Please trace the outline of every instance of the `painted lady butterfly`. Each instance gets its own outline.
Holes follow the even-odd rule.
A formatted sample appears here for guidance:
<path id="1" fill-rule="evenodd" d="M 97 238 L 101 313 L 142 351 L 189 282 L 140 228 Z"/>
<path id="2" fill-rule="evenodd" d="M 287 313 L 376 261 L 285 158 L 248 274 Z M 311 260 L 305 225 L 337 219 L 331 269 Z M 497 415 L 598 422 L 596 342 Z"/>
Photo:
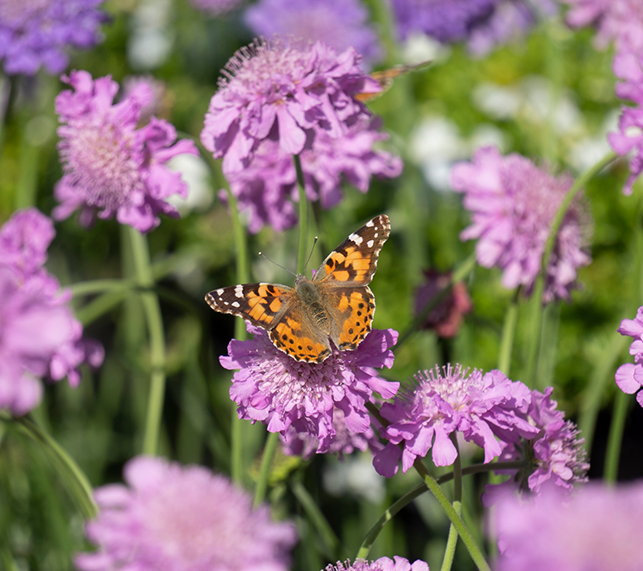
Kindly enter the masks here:
<path id="1" fill-rule="evenodd" d="M 207 294 L 205 298 L 214 311 L 236 315 L 259 327 L 266 329 L 273 344 L 294 359 L 311 363 L 322 363 L 331 353 L 330 340 L 340 350 L 354 350 L 371 330 L 375 306 L 374 296 L 368 286 L 376 270 L 379 253 L 390 232 L 389 218 L 385 215 L 379 215 L 351 234 L 327 257 L 311 280 L 301 274 L 296 277 L 294 287 L 267 283 L 244 284 L 217 289 Z"/>

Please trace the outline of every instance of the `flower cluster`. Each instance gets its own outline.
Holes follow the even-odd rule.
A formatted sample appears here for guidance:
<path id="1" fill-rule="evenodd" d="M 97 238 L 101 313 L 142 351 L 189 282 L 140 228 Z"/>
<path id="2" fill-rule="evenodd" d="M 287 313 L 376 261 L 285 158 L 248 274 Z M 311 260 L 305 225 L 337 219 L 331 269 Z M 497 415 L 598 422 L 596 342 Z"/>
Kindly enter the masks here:
<path id="1" fill-rule="evenodd" d="M 405 558 L 398 556 L 394 556 L 394 560 L 385 556 L 373 561 L 368 561 L 360 559 L 355 560 L 352 564 L 348 561 L 344 562 L 339 561 L 334 565 L 328 565 L 324 571 L 430 571 L 428 566 L 423 560 L 417 560 L 412 564 Z"/>
<path id="2" fill-rule="evenodd" d="M 586 453 L 583 447 L 584 439 L 579 438 L 579 432 L 574 423 L 564 418 L 564 413 L 556 409 L 557 403 L 550 398 L 554 388 L 548 387 L 544 394 L 534 390 L 531 396 L 531 401 L 526 416 L 529 422 L 539 430 L 538 435 L 528 440 L 523 438 L 518 442 L 504 443 L 505 447 L 500 457 L 500 461 L 519 462 L 522 467 L 516 471 L 505 471 L 516 475 L 500 486 L 504 488 L 526 490 L 539 494 L 550 483 L 569 491 L 577 484 L 586 482 L 589 465 L 586 461 Z M 488 490 L 493 490 L 493 486 L 487 486 Z"/>
<path id="3" fill-rule="evenodd" d="M 557 11 L 556 3 L 551 0 L 539 0 L 532 2 L 521 0 L 451 0 L 447 2 L 440 0 L 392 0 L 399 35 L 403 38 L 414 32 L 420 32 L 430 36 L 443 43 L 451 43 L 467 41 L 470 51 L 477 55 L 484 55 L 493 48 L 523 34 L 533 27 L 541 14 L 552 15 Z"/>
<path id="4" fill-rule="evenodd" d="M 151 117 L 148 124 L 137 129 L 142 110 L 152 101 L 152 92 L 148 84 L 141 81 L 120 103 L 112 104 L 119 87 L 109 76 L 95 80 L 86 71 L 75 71 L 62 80 L 72 86 L 75 91 L 63 91 L 56 97 L 56 109 L 62 124 L 58 130 L 60 141 L 58 146 L 64 173 L 63 178 L 56 184 L 55 197 L 62 203 L 53 211 L 54 219 L 64 219 L 77 209 L 81 209 L 80 222 L 86 226 L 93 221 L 95 214 L 105 219 L 115 216 L 120 223 L 129 225 L 143 232 L 148 232 L 160 224 L 159 213 L 178 216 L 176 209 L 166 199 L 174 194 L 187 195 L 187 188 L 179 173 L 170 171 L 165 165 L 174 156 L 185 153 L 199 154 L 192 141 L 183 140 L 174 144 L 177 135 L 174 127 L 165 121 Z"/>
<path id="5" fill-rule="evenodd" d="M 82 340 L 82 327 L 69 308 L 70 292 L 61 289 L 58 281 L 43 268 L 47 255 L 47 250 L 55 235 L 52 221 L 34 208 L 18 212 L 0 229 L 0 336 L 0 409 L 7 409 L 15 415 L 25 414 L 40 402 L 42 387 L 36 378 L 43 377 L 57 381 L 67 376 L 70 385 L 77 386 L 81 379 L 77 367 L 86 360 L 93 366 L 99 366 L 103 359 L 102 347 Z"/>
<path id="6" fill-rule="evenodd" d="M 415 292 L 415 314 L 419 316 L 423 315 L 431 304 L 436 303 L 434 307 L 425 315 L 422 327 L 426 329 L 433 329 L 439 337 L 448 338 L 456 336 L 460 328 L 465 314 L 469 313 L 474 307 L 466 286 L 463 282 L 454 283 L 451 291 L 444 293 L 451 283 L 451 274 L 431 269 L 424 271 L 425 281 Z"/>
<path id="7" fill-rule="evenodd" d="M 363 193 L 367 192 L 372 177 L 391 178 L 398 176 L 402 170 L 402 161 L 388 152 L 372 148 L 377 141 L 388 139 L 388 134 L 378 131 L 380 121 L 361 118 L 340 138 L 334 138 L 323 131 L 318 132 L 309 149 L 303 150 L 300 155 L 307 199 L 311 201 L 318 201 L 323 209 L 330 209 L 342 200 L 342 181 L 346 180 Z M 250 164 L 244 170 L 227 174 L 232 194 L 237 198 L 240 209 L 247 212 L 249 231 L 256 233 L 267 223 L 280 232 L 295 225 L 297 218 L 293 201 L 298 200 L 297 187 L 297 176 L 292 156 L 281 150 L 278 141 L 266 140 L 259 145 Z M 225 192 L 220 192 L 220 198 L 225 201 Z"/>
<path id="8" fill-rule="evenodd" d="M 231 12 L 242 4 L 243 0 L 190 0 L 190 2 L 194 8 L 212 17 L 220 16 Z"/>
<path id="9" fill-rule="evenodd" d="M 87 525 L 87 537 L 100 548 L 96 552 L 76 555 L 75 566 L 84 571 L 107 571 L 115 569 L 136 569 L 140 571 L 168 570 L 217 571 L 286 571 L 289 567 L 289 552 L 296 541 L 297 534 L 292 524 L 272 522 L 267 505 L 253 511 L 251 497 L 235 488 L 227 479 L 199 466 L 186 467 L 157 458 L 142 456 L 129 461 L 124 470 L 125 485 L 107 485 L 95 490 L 95 498 L 101 510 L 98 518 Z"/>
<path id="10" fill-rule="evenodd" d="M 90 48 L 100 41 L 99 25 L 107 19 L 106 14 L 98 9 L 103 0 L 34 0 L 30 1 L 0 0 L 0 59 L 7 74 L 19 74 L 34 75 L 43 65 L 49 74 L 58 74 L 68 66 L 68 57 L 64 50 L 67 47 Z"/>
<path id="11" fill-rule="evenodd" d="M 461 233 L 461 240 L 477 239 L 476 256 L 478 263 L 485 267 L 499 267 L 503 272 L 502 285 L 510 290 L 523 285 L 529 293 L 532 289 L 540 269 L 543 254 L 553 220 L 566 194 L 572 185 L 572 179 L 568 175 L 557 178 L 538 168 L 529 160 L 516 153 L 503 157 L 496 148 L 487 147 L 477 150 L 472 163 L 458 163 L 452 170 L 452 186 L 455 191 L 464 193 L 464 205 L 472 214 L 472 224 Z M 543 301 L 547 303 L 556 298 L 568 300 L 572 289 L 576 286 L 577 269 L 590 263 L 591 258 L 585 251 L 589 222 L 581 203 L 577 200 L 568 210 L 560 227 L 546 272 Z"/>
<path id="12" fill-rule="evenodd" d="M 626 319 L 622 319 L 618 332 L 622 335 L 631 337 L 635 340 L 631 343 L 629 353 L 635 357 L 635 364 L 627 363 L 622 365 L 617 369 L 615 377 L 616 383 L 621 390 L 627 394 L 632 394 L 637 392 L 643 385 L 643 307 L 640 307 L 634 320 Z M 638 392 L 636 399 L 638 403 L 643 407 L 643 391 Z"/>
<path id="13" fill-rule="evenodd" d="M 387 399 L 395 395 L 400 383 L 389 382 L 377 376 L 376 368 L 391 367 L 394 359 L 391 349 L 397 339 L 397 332 L 390 330 L 372 330 L 354 351 L 341 351 L 334 349 L 332 354 L 320 364 L 311 364 L 297 361 L 275 347 L 264 330 L 248 325 L 248 330 L 255 338 L 248 341 L 231 340 L 228 349 L 229 355 L 219 358 L 223 367 L 230 370 L 240 369 L 233 376 L 230 397 L 237 403 L 239 418 L 264 422 L 270 432 L 279 432 L 287 441 L 293 439 L 293 432 L 310 436 L 318 440 L 317 453 L 329 452 L 337 437 L 337 431 L 334 421 L 334 409 L 341 409 L 346 430 L 354 434 L 368 435 L 371 423 L 366 407 L 374 392 Z"/>
<path id="14" fill-rule="evenodd" d="M 441 370 L 437 367 L 433 370 L 420 372 L 415 375 L 415 382 L 404 390 L 392 403 L 385 403 L 381 409 L 381 415 L 389 424 L 380 431 L 389 442 L 382 451 L 374 455 L 374 466 L 381 475 L 391 477 L 397 472 L 400 456 L 404 473 L 411 468 L 416 458 L 422 458 L 432 451 L 432 459 L 436 466 L 446 466 L 452 464 L 457 456 L 457 451 L 449 436 L 458 430 L 463 433 L 465 440 L 474 442 L 485 450 L 485 463 L 500 455 L 503 446 L 495 437 L 500 437 L 503 442 L 514 442 L 521 438 L 533 438 L 539 431 L 525 418 L 531 399 L 530 391 L 523 383 L 510 381 L 502 372 L 495 370 L 483 375 L 480 370 L 470 371 L 461 367 L 448 365 Z M 404 444 L 401 451 L 399 444 Z"/>
<path id="15" fill-rule="evenodd" d="M 495 567 L 499 571 L 550 571 L 554 569 L 563 569 L 571 571 L 600 570 L 638 571 L 643 568 L 643 550 L 639 549 L 640 515 L 643 511 L 643 484 L 637 483 L 612 488 L 599 484 L 590 483 L 572 495 L 563 494 L 560 489 L 552 487 L 527 502 L 511 495 L 506 497 L 496 506 L 493 529 L 497 534 L 501 554 Z"/>
<path id="16" fill-rule="evenodd" d="M 369 13 L 358 0 L 262 0 L 245 11 L 244 20 L 255 35 L 262 37 L 270 37 L 277 34 L 283 37 L 293 37 L 304 38 L 313 42 L 320 40 L 340 53 L 351 46 L 363 57 L 366 64 L 372 64 L 381 58 L 383 51 L 376 33 L 367 23 Z"/>

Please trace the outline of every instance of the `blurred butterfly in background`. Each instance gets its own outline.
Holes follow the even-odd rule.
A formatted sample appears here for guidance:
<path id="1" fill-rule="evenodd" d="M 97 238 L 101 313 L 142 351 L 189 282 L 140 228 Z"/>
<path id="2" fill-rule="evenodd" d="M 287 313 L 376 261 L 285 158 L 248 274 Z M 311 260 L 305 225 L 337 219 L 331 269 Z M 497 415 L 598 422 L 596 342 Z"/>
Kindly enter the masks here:
<path id="1" fill-rule="evenodd" d="M 393 84 L 394 79 L 399 76 L 415 71 L 427 68 L 432 65 L 433 61 L 425 61 L 417 64 L 403 65 L 399 65 L 389 69 L 377 71 L 368 74 L 372 77 L 380 84 L 382 90 L 375 93 L 368 92 L 356 93 L 355 98 L 363 102 L 367 102 L 379 97 L 385 93 Z"/>
<path id="2" fill-rule="evenodd" d="M 232 314 L 268 331 L 271 341 L 277 348 L 296 360 L 311 363 L 322 363 L 332 352 L 330 341 L 341 351 L 354 350 L 371 330 L 375 306 L 374 295 L 368 286 L 376 270 L 380 250 L 390 234 L 389 216 L 379 215 L 348 236 L 324 261 L 311 279 L 298 274 L 293 288 L 279 284 L 263 283 L 245 284 L 221 288 L 208 293 L 205 298 L 214 311 Z"/>

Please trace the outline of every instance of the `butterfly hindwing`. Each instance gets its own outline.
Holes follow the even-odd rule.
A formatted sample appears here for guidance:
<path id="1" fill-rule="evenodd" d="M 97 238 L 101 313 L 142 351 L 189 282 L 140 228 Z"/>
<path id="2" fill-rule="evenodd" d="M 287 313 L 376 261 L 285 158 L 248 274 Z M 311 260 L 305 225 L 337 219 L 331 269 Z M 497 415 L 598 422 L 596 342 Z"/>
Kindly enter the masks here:
<path id="1" fill-rule="evenodd" d="M 350 235 L 325 259 L 315 276 L 314 281 L 320 280 L 330 286 L 340 287 L 345 286 L 367 285 L 371 281 L 376 269 L 380 250 L 390 234 L 390 223 L 387 215 L 379 215 Z"/>
<path id="2" fill-rule="evenodd" d="M 211 307 L 218 312 L 232 314 L 249 321 L 254 325 L 270 330 L 279 318 L 286 312 L 294 297 L 294 289 L 286 286 L 267 283 L 253 283 L 248 284 L 226 287 L 211 291 L 206 296 L 206 300 Z"/>

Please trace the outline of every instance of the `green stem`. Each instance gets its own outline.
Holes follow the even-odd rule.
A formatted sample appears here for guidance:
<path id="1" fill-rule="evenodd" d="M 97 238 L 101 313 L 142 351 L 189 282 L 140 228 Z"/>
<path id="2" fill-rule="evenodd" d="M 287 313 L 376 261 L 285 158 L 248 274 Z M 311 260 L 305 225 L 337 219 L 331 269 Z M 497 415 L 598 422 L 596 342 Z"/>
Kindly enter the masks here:
<path id="1" fill-rule="evenodd" d="M 92 487 L 87 477 L 68 453 L 60 446 L 58 442 L 27 417 L 10 419 L 20 431 L 34 441 L 42 446 L 50 456 L 58 467 L 60 473 L 72 496 L 79 506 L 85 519 L 92 519 L 98 514 L 98 508 L 93 498 Z"/>
<path id="2" fill-rule="evenodd" d="M 454 495 L 453 508 L 460 517 L 462 514 L 462 507 L 461 503 L 462 497 L 462 467 L 456 433 L 451 433 L 450 438 L 453 444 L 458 452 L 454 464 L 453 477 L 454 475 Z M 441 571 L 449 571 L 452 567 L 457 545 L 458 534 L 453 522 L 450 526 L 445 552 L 441 568 Z"/>
<path id="3" fill-rule="evenodd" d="M 292 484 L 291 488 L 294 495 L 310 520 L 326 548 L 328 558 L 333 561 L 346 558 L 340 554 L 340 542 L 333 529 L 318 506 L 305 487 L 297 478 Z M 427 488 L 422 485 L 423 492 Z"/>
<path id="4" fill-rule="evenodd" d="M 257 508 L 264 500 L 266 495 L 270 473 L 270 469 L 273 461 L 279 439 L 279 433 L 269 433 L 265 444 L 260 469 L 260 473 L 255 492 L 254 503 L 254 507 Z"/>
<path id="5" fill-rule="evenodd" d="M 489 566 L 470 532 L 458 512 L 448 499 L 436 481 L 428 471 L 419 458 L 414 461 L 414 467 L 421 477 L 444 511 L 459 535 L 473 560 L 480 571 L 491 571 Z"/>
<path id="6" fill-rule="evenodd" d="M 307 237 L 308 239 L 308 202 L 305 190 L 305 180 L 299 155 L 294 155 L 293 159 L 296 171 L 297 179 L 297 184 L 299 203 L 299 239 L 297 265 L 297 273 L 302 274 L 305 270 L 305 265 L 307 260 L 308 248 Z"/>
<path id="7" fill-rule="evenodd" d="M 511 358 L 517 322 L 521 287 L 517 288 L 514 296 L 506 312 L 503 327 L 499 353 L 498 368 L 508 377 L 510 373 Z"/>
<path id="8" fill-rule="evenodd" d="M 165 372 L 165 343 L 163 323 L 159 300 L 156 294 L 152 291 L 147 291 L 140 294 L 150 341 L 150 357 L 151 379 L 143 446 L 143 454 L 156 455 L 158 451 L 160 429 L 164 398 L 166 377 Z M 151 266 L 149 248 L 146 237 L 137 230 L 128 226 L 127 233 L 131 249 L 137 284 L 141 288 L 151 290 L 154 286 L 154 278 Z"/>
<path id="9" fill-rule="evenodd" d="M 131 280 L 123 279 L 101 279 L 97 280 L 89 280 L 71 285 L 68 289 L 71 290 L 73 297 L 77 297 L 101 293 L 131 290 L 135 284 Z"/>
<path id="10" fill-rule="evenodd" d="M 615 153 L 610 152 L 584 173 L 578 177 L 569 191 L 564 198 L 551 225 L 541 262 L 540 272 L 536 281 L 533 296 L 531 335 L 532 340 L 528 357 L 526 381 L 530 388 L 534 386 L 536 373 L 537 357 L 539 352 L 542 326 L 542 299 L 549 262 L 554 249 L 558 233 L 567 212 L 577 195 L 588 182 L 592 178 L 618 157 Z"/>
<path id="11" fill-rule="evenodd" d="M 629 404 L 629 395 L 618 390 L 615 400 L 606 454 L 604 475 L 604 479 L 607 483 L 612 484 L 617 480 L 623 432 Z"/>

